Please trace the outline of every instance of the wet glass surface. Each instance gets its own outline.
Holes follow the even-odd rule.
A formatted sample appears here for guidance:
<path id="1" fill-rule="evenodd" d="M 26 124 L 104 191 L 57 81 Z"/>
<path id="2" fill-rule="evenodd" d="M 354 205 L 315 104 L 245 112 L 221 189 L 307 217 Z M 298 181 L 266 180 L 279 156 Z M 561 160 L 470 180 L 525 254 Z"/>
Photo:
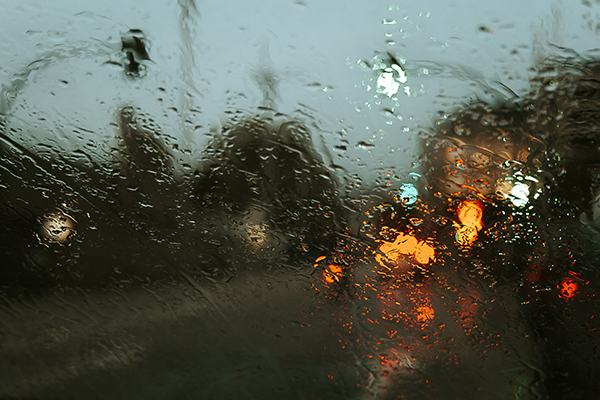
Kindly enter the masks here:
<path id="1" fill-rule="evenodd" d="M 0 268 L 0 399 L 98 398 L 283 399 L 593 399 L 600 389 L 599 338 L 600 194 L 600 58 L 596 49 L 600 27 L 599 2 L 405 2 L 263 2 L 173 1 L 35 2 L 4 3 L 0 19 Z"/>

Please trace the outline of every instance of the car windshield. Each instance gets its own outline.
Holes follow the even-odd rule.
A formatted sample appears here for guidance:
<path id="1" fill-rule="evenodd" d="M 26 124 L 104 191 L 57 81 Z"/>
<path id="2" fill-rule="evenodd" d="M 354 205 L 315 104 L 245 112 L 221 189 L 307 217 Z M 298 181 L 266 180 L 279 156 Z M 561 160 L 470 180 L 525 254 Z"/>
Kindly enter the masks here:
<path id="1" fill-rule="evenodd" d="M 600 306 L 594 299 L 600 288 L 600 75 L 600 5 L 599 1 L 455 2 L 314 1 L 121 0 L 44 2 L 26 0 L 5 3 L 0 18 L 0 247 L 0 397 L 10 399 L 525 399 L 594 399 L 600 388 Z"/>

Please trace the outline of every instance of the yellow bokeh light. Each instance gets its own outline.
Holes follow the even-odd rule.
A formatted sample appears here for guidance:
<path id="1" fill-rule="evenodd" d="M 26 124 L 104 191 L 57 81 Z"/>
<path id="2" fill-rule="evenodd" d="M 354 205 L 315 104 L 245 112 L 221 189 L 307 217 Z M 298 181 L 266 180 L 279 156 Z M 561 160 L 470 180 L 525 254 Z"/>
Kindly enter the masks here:
<path id="1" fill-rule="evenodd" d="M 478 236 L 478 232 L 483 228 L 482 215 L 483 217 L 483 205 L 478 201 L 473 201 L 465 200 L 460 203 L 457 212 L 458 219 L 462 225 L 458 229 L 455 235 L 455 238 L 458 244 L 462 246 L 470 246 L 474 243 Z"/>
<path id="2" fill-rule="evenodd" d="M 432 245 L 431 245 L 425 241 L 419 241 L 414 236 L 407 234 L 399 233 L 393 242 L 384 241 L 380 244 L 379 249 L 381 253 L 376 255 L 376 260 L 380 265 L 385 266 L 390 263 L 393 264 L 398 264 L 399 262 L 407 257 L 412 257 L 417 262 L 421 264 L 426 264 L 435 259 L 435 250 Z"/>
<path id="3" fill-rule="evenodd" d="M 464 201 L 459 205 L 458 212 L 458 218 L 461 223 L 466 226 L 470 226 L 474 228 L 478 231 L 482 229 L 483 225 L 482 220 L 483 208 L 480 202 L 476 201 Z"/>

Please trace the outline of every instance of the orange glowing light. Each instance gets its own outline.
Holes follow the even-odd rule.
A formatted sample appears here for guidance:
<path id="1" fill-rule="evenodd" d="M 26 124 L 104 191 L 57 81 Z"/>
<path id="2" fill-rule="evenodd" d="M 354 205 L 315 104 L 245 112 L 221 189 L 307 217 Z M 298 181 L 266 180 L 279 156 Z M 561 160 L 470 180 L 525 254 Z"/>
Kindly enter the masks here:
<path id="1" fill-rule="evenodd" d="M 390 263 L 396 264 L 407 256 L 412 256 L 414 260 L 421 264 L 426 264 L 435 258 L 435 251 L 432 245 L 431 245 L 425 241 L 420 241 L 411 235 L 399 233 L 395 240 L 391 242 L 384 241 L 380 244 L 379 249 L 383 254 L 376 254 L 376 260 L 380 265 L 385 266 Z"/>
<path id="2" fill-rule="evenodd" d="M 559 297 L 567 299 L 573 298 L 578 290 L 579 287 L 577 282 L 571 278 L 564 278 L 559 282 L 558 287 L 560 291 Z"/>
<path id="3" fill-rule="evenodd" d="M 458 219 L 462 225 L 456 232 L 456 240 L 460 245 L 469 246 L 473 244 L 478 237 L 478 233 L 483 227 L 482 217 L 483 215 L 483 205 L 478 201 L 471 201 L 465 200 L 460 203 L 457 212 Z"/>
<path id="4" fill-rule="evenodd" d="M 331 283 L 340 282 L 341 277 L 342 279 L 342 274 L 343 270 L 340 266 L 332 264 L 329 264 L 326 269 L 323 270 L 323 276 L 326 282 Z"/>
<path id="5" fill-rule="evenodd" d="M 435 313 L 434 314 L 434 309 L 430 306 L 420 306 L 422 307 L 418 307 L 415 311 L 415 314 L 418 322 L 423 323 L 429 322 L 429 321 L 433 320 Z"/>
<path id="6" fill-rule="evenodd" d="M 416 261 L 422 264 L 427 264 L 430 260 L 434 260 L 435 256 L 435 251 L 433 247 L 429 244 L 423 241 L 417 243 L 414 253 L 414 257 Z"/>
<path id="7" fill-rule="evenodd" d="M 471 246 L 476 240 L 478 236 L 478 232 L 474 227 L 470 226 L 461 226 L 457 231 L 455 235 L 456 241 L 462 246 Z"/>
<path id="8" fill-rule="evenodd" d="M 477 231 L 481 230 L 483 226 L 482 219 L 483 212 L 483 208 L 481 203 L 477 201 L 464 201 L 459 205 L 458 212 L 458 219 L 463 225 L 470 226 L 474 227 Z"/>

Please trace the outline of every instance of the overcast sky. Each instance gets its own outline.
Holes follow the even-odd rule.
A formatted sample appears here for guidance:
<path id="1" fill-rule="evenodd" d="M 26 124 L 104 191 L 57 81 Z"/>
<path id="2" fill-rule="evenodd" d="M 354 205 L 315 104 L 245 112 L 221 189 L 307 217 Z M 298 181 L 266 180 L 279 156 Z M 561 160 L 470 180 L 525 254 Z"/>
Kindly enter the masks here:
<path id="1" fill-rule="evenodd" d="M 216 131 L 227 117 L 226 111 L 240 109 L 252 113 L 266 101 L 260 77 L 271 76 L 277 93 L 271 106 L 293 117 L 305 116 L 325 151 L 330 151 L 335 162 L 366 176 L 380 168 L 394 168 L 399 175 L 409 174 L 418 131 L 427 127 L 437 110 L 449 110 L 475 96 L 482 96 L 484 87 L 500 88 L 499 81 L 521 95 L 527 92 L 532 70 L 542 59 L 558 51 L 552 44 L 585 53 L 596 47 L 600 22 L 600 4 L 591 3 L 535 1 L 357 1 L 276 0 L 236 1 L 132 1 L 128 0 L 82 1 L 1 1 L 0 81 L 6 93 L 17 76 L 36 60 L 42 66 L 28 75 L 13 104 L 9 116 L 35 135 L 21 139 L 30 145 L 46 140 L 67 151 L 95 142 L 87 148 L 99 156 L 109 151 L 114 139 L 115 109 L 130 103 L 155 116 L 158 125 L 182 143 L 181 159 L 198 157 L 211 131 Z M 144 31 L 149 41 L 152 63 L 148 64 L 145 78 L 130 80 L 109 60 L 120 60 L 120 35 L 133 27 Z M 391 52 L 404 64 L 405 82 L 398 82 L 396 95 L 378 86 L 378 74 L 360 60 L 373 64 L 373 57 Z M 347 141 L 349 150 L 336 156 L 334 146 Z M 372 147 L 354 147 L 360 141 L 371 143 Z"/>

